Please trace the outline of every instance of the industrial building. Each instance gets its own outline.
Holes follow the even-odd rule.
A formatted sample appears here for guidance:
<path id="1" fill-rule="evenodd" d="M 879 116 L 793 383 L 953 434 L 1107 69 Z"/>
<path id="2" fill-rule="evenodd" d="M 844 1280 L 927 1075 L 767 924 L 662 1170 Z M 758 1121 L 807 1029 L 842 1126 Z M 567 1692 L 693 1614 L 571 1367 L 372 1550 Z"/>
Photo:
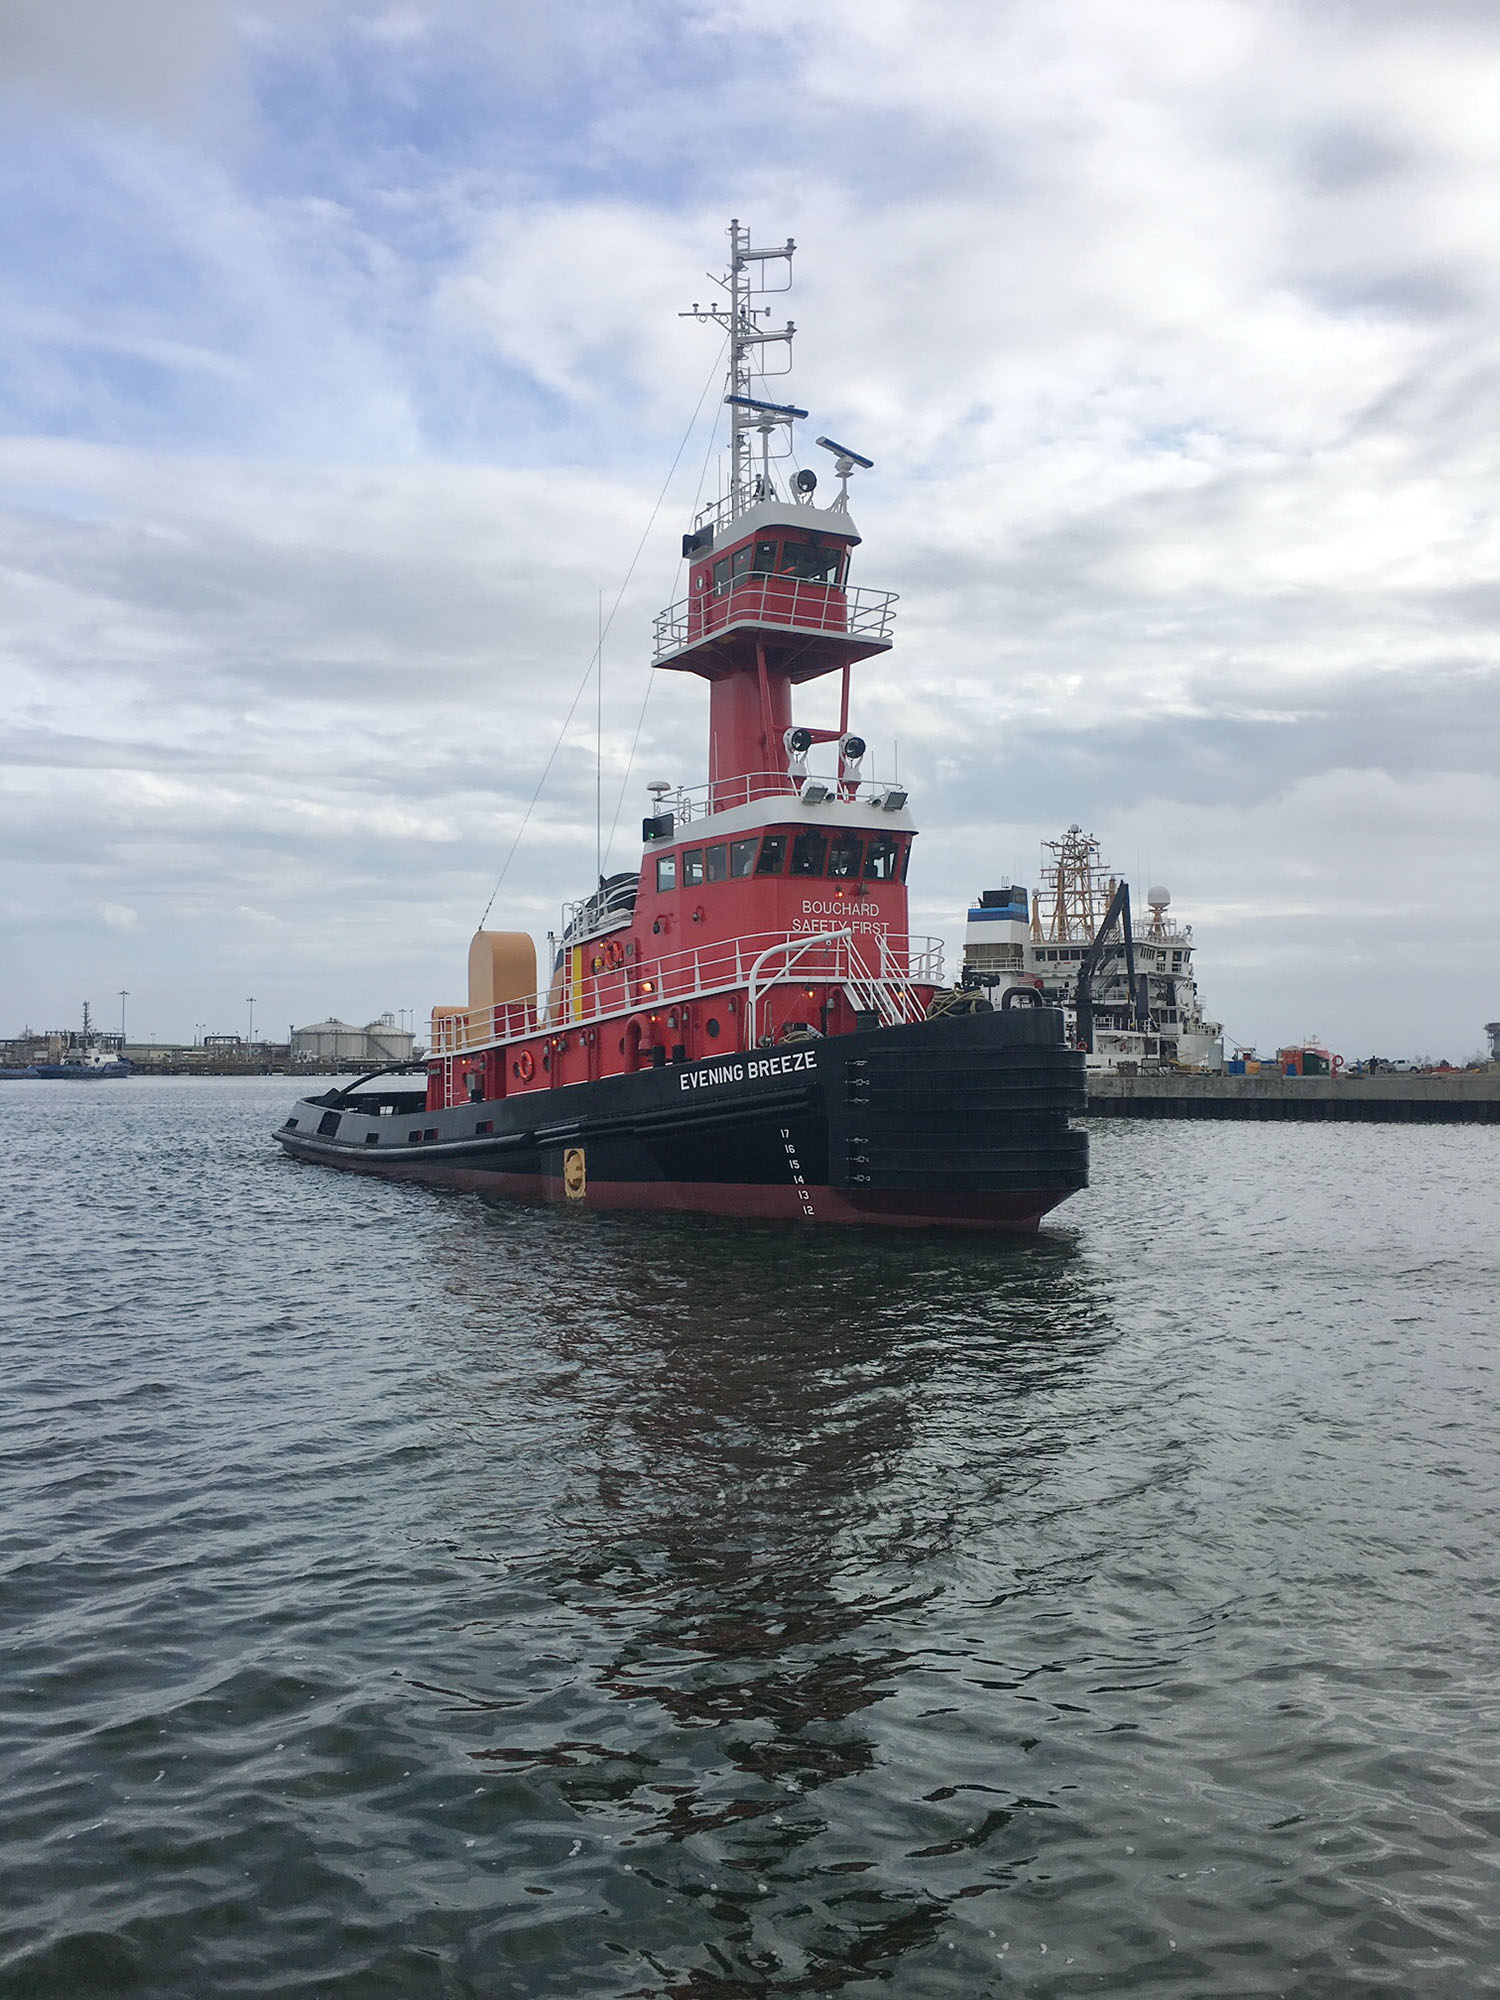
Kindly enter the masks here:
<path id="1" fill-rule="evenodd" d="M 334 1065 L 359 1064 L 373 1067 L 411 1061 L 415 1042 L 411 1032 L 398 1028 L 393 1014 L 387 1013 L 361 1028 L 333 1017 L 293 1031 L 291 1049 L 293 1061 Z"/>

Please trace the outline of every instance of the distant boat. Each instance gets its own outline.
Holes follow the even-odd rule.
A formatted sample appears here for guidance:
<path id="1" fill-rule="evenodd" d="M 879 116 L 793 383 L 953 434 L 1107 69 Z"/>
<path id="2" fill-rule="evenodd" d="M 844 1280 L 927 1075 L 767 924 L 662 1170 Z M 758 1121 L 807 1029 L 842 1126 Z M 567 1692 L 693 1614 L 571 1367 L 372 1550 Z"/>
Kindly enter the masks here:
<path id="1" fill-rule="evenodd" d="M 83 1003 L 83 1021 L 81 1033 L 68 1047 L 60 1061 L 22 1066 L 0 1067 L 0 1080 L 50 1080 L 91 1081 L 124 1078 L 133 1074 L 133 1066 L 127 1059 L 115 1056 L 105 1049 L 92 1025 L 89 1002 Z"/>

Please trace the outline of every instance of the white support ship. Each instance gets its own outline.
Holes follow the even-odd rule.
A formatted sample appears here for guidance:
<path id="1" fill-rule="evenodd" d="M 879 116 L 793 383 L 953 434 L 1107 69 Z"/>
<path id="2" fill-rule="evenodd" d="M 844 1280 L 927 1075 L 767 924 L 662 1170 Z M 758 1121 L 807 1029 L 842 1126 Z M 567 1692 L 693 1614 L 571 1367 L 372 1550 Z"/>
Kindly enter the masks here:
<path id="1" fill-rule="evenodd" d="M 1020 886 L 985 891 L 968 911 L 962 984 L 983 991 L 997 1007 L 1008 988 L 1027 985 L 1064 1010 L 1069 1040 L 1080 1038 L 1075 1000 L 1080 969 L 1108 916 L 1120 883 L 1100 857 L 1100 842 L 1074 824 L 1060 840 L 1045 843 L 1053 860 L 1043 868 L 1043 887 L 1033 896 Z M 1101 946 L 1093 979 L 1092 1047 L 1086 1050 L 1087 1068 L 1094 1072 L 1179 1068 L 1216 1071 L 1224 1068 L 1222 1025 L 1204 1015 L 1193 971 L 1194 932 L 1168 915 L 1171 898 L 1165 887 L 1148 890 L 1149 920 L 1131 924 L 1136 990 L 1130 991 L 1123 938 L 1110 938 Z"/>

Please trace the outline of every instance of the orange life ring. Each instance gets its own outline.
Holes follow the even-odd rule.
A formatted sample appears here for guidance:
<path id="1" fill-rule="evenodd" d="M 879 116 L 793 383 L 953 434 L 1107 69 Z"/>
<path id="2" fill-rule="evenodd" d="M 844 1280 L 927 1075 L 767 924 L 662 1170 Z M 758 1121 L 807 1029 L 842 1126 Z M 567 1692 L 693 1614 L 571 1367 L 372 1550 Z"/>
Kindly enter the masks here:
<path id="1" fill-rule="evenodd" d="M 529 1048 L 522 1048 L 516 1060 L 516 1070 L 522 1081 L 529 1082 L 535 1076 L 535 1063 L 534 1058 Z"/>
<path id="2" fill-rule="evenodd" d="M 624 949 L 619 939 L 611 938 L 604 945 L 604 957 L 606 965 L 612 969 L 617 969 L 624 963 Z"/>

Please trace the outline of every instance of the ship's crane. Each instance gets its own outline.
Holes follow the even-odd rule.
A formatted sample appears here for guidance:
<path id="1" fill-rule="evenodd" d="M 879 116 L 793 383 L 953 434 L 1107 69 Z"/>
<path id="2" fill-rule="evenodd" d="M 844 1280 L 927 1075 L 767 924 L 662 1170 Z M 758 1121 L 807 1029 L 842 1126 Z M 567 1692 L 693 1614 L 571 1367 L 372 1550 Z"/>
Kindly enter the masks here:
<path id="1" fill-rule="evenodd" d="M 1084 954 L 1078 970 L 1075 998 L 1076 1033 L 1079 1047 L 1092 1054 L 1094 1013 L 1093 978 L 1104 954 L 1112 929 L 1118 921 L 1123 942 L 1127 985 L 1131 1008 L 1137 1027 L 1146 1032 L 1150 1027 L 1148 983 L 1144 973 L 1137 979 L 1128 882 L 1122 879 L 1117 885 L 1094 937 Z"/>

